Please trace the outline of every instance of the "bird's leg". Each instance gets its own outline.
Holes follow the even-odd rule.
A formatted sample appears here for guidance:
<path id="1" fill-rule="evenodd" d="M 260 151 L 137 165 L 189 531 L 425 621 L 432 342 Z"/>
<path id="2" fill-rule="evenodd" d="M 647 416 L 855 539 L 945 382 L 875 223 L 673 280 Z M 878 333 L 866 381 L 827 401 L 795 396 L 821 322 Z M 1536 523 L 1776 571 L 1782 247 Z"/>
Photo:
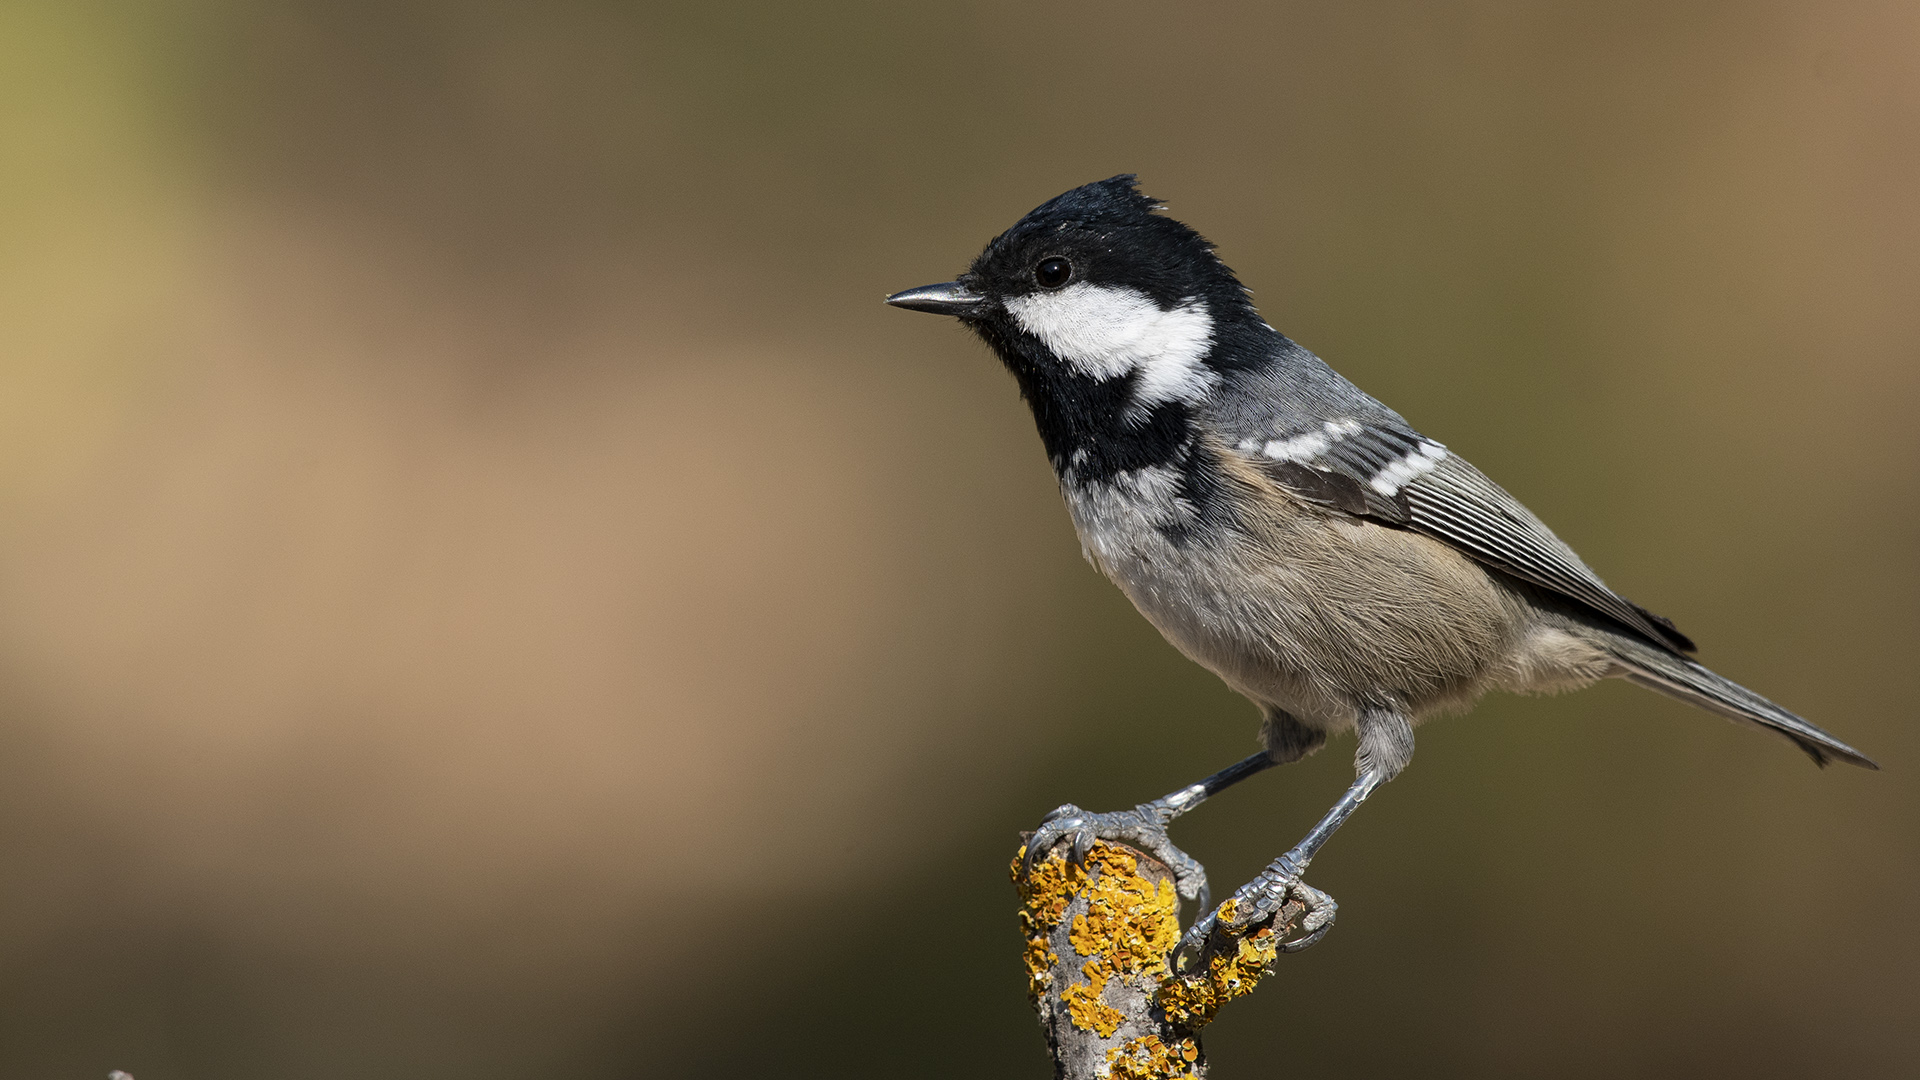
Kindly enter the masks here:
<path id="1" fill-rule="evenodd" d="M 1221 909 L 1203 914 L 1185 934 L 1174 956 L 1190 955 L 1203 960 L 1214 938 L 1233 939 L 1275 914 L 1291 896 L 1307 909 L 1300 925 L 1303 936 L 1278 946 L 1282 952 L 1295 952 L 1315 944 L 1332 928 L 1338 907 L 1330 896 L 1303 883 L 1304 872 L 1321 847 L 1378 787 L 1398 774 L 1412 756 L 1413 740 L 1410 722 L 1396 711 L 1368 709 L 1358 720 L 1357 779 L 1307 836 L 1239 889 Z"/>
<path id="2" fill-rule="evenodd" d="M 1204 866 L 1171 843 L 1166 824 L 1221 791 L 1278 763 L 1264 750 L 1191 785 L 1128 811 L 1089 813 L 1070 803 L 1048 813 L 1026 844 L 1023 869 L 1027 872 L 1061 841 L 1070 841 L 1069 859 L 1082 866 L 1095 839 L 1128 842 L 1167 865 L 1173 871 L 1178 894 L 1186 900 L 1198 899 L 1201 912 L 1210 908 L 1210 896 Z"/>
<path id="3" fill-rule="evenodd" d="M 1362 774 L 1328 813 L 1302 841 L 1233 893 L 1230 917 L 1220 917 L 1227 907 L 1203 914 L 1185 934 L 1175 955 L 1200 955 L 1216 931 L 1226 938 L 1239 937 L 1246 929 L 1272 916 L 1291 896 L 1306 906 L 1306 915 L 1299 926 L 1304 936 L 1280 945 L 1281 952 L 1299 951 L 1315 943 L 1331 929 L 1338 907 L 1330 896 L 1303 883 L 1302 877 L 1314 854 L 1383 780 L 1376 771 Z"/>

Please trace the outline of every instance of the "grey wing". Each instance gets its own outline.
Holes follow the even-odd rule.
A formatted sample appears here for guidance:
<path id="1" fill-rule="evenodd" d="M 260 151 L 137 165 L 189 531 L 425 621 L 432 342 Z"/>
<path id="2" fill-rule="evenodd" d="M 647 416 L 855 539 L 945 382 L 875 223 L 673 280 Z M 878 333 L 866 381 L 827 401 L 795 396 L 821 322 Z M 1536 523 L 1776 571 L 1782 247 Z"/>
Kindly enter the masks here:
<path id="1" fill-rule="evenodd" d="M 1240 436 L 1233 447 L 1290 491 L 1306 501 L 1426 534 L 1499 571 L 1570 598 L 1667 650 L 1692 653 L 1695 645 L 1668 621 L 1618 596 L 1563 542 L 1521 503 L 1463 459 L 1392 418 L 1376 416 L 1364 420 L 1349 418 L 1284 425 L 1274 432 Z"/>

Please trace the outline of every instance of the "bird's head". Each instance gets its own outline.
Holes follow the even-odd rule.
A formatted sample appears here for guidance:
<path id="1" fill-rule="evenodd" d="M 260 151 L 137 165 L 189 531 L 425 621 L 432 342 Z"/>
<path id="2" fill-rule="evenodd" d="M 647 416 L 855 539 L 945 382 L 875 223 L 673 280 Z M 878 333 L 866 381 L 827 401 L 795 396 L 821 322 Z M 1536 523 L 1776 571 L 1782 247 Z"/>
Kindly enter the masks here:
<path id="1" fill-rule="evenodd" d="M 1181 222 L 1157 213 L 1162 204 L 1140 193 L 1133 175 L 1123 175 L 1075 188 L 1042 204 L 992 241 L 958 280 L 905 291 L 886 298 L 893 306 L 957 317 L 987 341 L 1015 374 L 1037 412 L 1050 409 L 1109 411 L 1141 425 L 1161 406 L 1196 403 L 1219 382 L 1225 358 L 1222 333 L 1231 326 L 1259 321 L 1241 285 L 1203 237 Z"/>

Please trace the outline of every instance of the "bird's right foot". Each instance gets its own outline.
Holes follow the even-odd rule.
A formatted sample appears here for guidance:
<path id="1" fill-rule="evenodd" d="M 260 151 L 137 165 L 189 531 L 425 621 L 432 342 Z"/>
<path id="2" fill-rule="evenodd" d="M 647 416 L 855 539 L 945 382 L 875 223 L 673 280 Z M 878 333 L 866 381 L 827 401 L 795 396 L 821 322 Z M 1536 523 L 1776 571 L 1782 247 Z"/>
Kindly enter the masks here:
<path id="1" fill-rule="evenodd" d="M 1201 969 L 1210 956 L 1220 953 L 1260 924 L 1281 914 L 1285 905 L 1296 905 L 1290 910 L 1304 916 L 1298 926 L 1301 936 L 1279 943 L 1278 952 L 1286 953 L 1298 952 L 1318 942 L 1332 927 L 1339 907 L 1330 895 L 1303 883 L 1300 870 L 1289 854 L 1280 858 L 1238 890 L 1218 911 L 1205 911 L 1187 932 L 1174 952 L 1176 969 L 1182 957 L 1191 957 Z"/>
<path id="2" fill-rule="evenodd" d="M 1034 866 L 1062 841 L 1069 843 L 1068 859 L 1076 866 L 1083 866 L 1096 839 L 1126 843 L 1162 862 L 1172 871 L 1178 895 L 1186 900 L 1199 900 L 1199 911 L 1206 912 L 1211 905 L 1205 867 L 1172 843 L 1165 826 L 1180 812 L 1169 799 L 1158 799 L 1127 811 L 1091 813 L 1069 803 L 1050 812 L 1026 842 L 1023 871 L 1030 874 Z"/>

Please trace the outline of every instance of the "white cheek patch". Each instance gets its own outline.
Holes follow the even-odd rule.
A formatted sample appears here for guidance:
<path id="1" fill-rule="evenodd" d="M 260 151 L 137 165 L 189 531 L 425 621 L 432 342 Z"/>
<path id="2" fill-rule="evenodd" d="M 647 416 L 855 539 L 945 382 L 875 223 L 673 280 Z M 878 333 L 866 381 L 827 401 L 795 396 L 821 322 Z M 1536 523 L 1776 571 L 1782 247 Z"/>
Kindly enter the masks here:
<path id="1" fill-rule="evenodd" d="M 1008 300 L 1004 305 L 1023 330 L 1037 338 L 1059 358 L 1087 377 L 1106 381 L 1139 371 L 1136 405 L 1145 406 L 1176 400 L 1192 401 L 1204 396 L 1219 376 L 1201 362 L 1212 346 L 1213 322 L 1204 302 L 1195 297 L 1164 311 L 1151 298 L 1135 290 L 1081 282 L 1054 292 L 1037 293 Z"/>

